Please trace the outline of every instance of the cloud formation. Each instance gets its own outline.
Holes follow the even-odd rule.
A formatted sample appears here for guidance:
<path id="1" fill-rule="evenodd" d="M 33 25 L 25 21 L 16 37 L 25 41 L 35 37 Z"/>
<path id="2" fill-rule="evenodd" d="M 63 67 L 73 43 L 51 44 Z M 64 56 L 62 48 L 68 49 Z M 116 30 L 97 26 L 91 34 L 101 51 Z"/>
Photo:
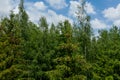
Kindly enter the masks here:
<path id="1" fill-rule="evenodd" d="M 49 24 L 53 23 L 57 25 L 58 23 L 58 22 L 66 20 L 69 20 L 72 24 L 73 20 L 61 14 L 58 14 L 54 11 L 48 8 L 48 6 L 42 1 L 32 2 L 28 2 L 28 1 L 24 3 L 25 7 L 25 9 L 28 15 L 29 15 L 29 19 L 33 22 L 38 23 L 38 22 L 41 16 L 42 18 L 42 16 L 46 17 L 47 20 Z M 3 16 L 8 16 L 10 12 L 10 10 L 13 10 L 16 15 L 19 11 L 18 9 L 19 1 L 20 0 L 16 0 L 10 1 L 12 0 L 6 0 L 4 1 L 0 0 L 0 18 L 1 16 L 5 17 Z M 58 6 L 55 8 L 59 9 L 64 7 L 68 5 L 65 3 L 65 0 L 58 0 L 56 1 L 52 0 L 48 0 L 49 2 L 53 2 L 51 1 L 55 2 L 53 4 L 49 3 L 53 6 L 54 5 Z"/>
<path id="2" fill-rule="evenodd" d="M 91 23 L 90 21 L 92 28 L 97 29 L 104 29 L 108 27 L 104 22 L 96 18 L 93 20 L 91 20 Z"/>
<path id="3" fill-rule="evenodd" d="M 78 9 L 79 2 L 77 1 L 70 1 L 69 14 L 70 16 L 75 17 L 76 17 L 76 12 Z"/>
<path id="4" fill-rule="evenodd" d="M 94 7 L 91 3 L 87 2 L 86 1 L 86 5 L 85 9 L 88 14 L 96 14 L 95 9 L 94 11 Z"/>
<path id="5" fill-rule="evenodd" d="M 0 18 L 1 16 L 5 17 L 3 16 L 8 16 L 11 10 L 14 10 L 17 5 L 18 5 L 19 1 L 17 0 L 6 0 L 2 1 L 4 0 L 0 0 Z"/>
<path id="6" fill-rule="evenodd" d="M 78 1 L 70 1 L 69 14 L 71 16 L 76 17 L 76 13 L 78 10 L 78 6 L 81 6 L 81 1 L 80 0 Z M 96 14 L 95 9 L 94 11 L 94 7 L 91 3 L 87 2 L 86 1 L 85 10 L 87 13 L 88 14 Z"/>
<path id="7" fill-rule="evenodd" d="M 34 2 L 28 3 L 25 4 L 26 8 L 26 10 L 30 18 L 30 20 L 36 23 L 38 23 L 38 22 L 41 16 L 42 18 L 42 16 L 46 17 L 47 20 L 49 24 L 54 23 L 56 26 L 58 23 L 58 22 L 66 20 L 68 20 L 72 23 L 73 22 L 72 19 L 69 18 L 61 14 L 57 14 L 56 12 L 52 10 L 47 8 L 47 6 L 43 3 L 45 2 L 40 1 L 42 2 L 38 2 L 32 3 Z M 35 5 L 39 3 L 39 4 L 43 4 L 38 6 Z M 41 7 L 45 7 L 41 9 L 40 10 Z"/>
<path id="8" fill-rule="evenodd" d="M 48 7 L 42 2 L 35 2 L 34 5 L 37 9 L 42 10 L 44 10 Z"/>
<path id="9" fill-rule="evenodd" d="M 116 8 L 112 7 L 109 8 L 104 10 L 103 13 L 105 18 L 107 18 L 111 20 L 115 20 L 120 18 L 120 4 L 118 4 Z"/>
<path id="10" fill-rule="evenodd" d="M 46 0 L 47 4 L 48 2 L 50 6 L 55 9 L 60 9 L 64 8 L 68 6 L 66 2 L 66 0 Z"/>
<path id="11" fill-rule="evenodd" d="M 115 24 L 113 25 L 120 26 L 120 4 L 119 4 L 115 7 L 111 7 L 104 10 L 103 13 L 104 17 L 113 22 Z"/>

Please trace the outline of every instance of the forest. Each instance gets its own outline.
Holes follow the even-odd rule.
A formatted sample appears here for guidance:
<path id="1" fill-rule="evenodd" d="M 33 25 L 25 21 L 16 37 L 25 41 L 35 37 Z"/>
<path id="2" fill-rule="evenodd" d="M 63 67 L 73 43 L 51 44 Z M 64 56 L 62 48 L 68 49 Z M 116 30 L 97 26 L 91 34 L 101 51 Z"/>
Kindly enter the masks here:
<path id="1" fill-rule="evenodd" d="M 13 11 L 12 10 L 9 16 L 4 18 L 0 20 L 0 80 L 120 80 L 120 29 L 116 26 L 111 27 L 113 28 L 107 29 L 98 30 L 99 36 L 96 37 L 92 28 L 90 24 L 90 16 L 86 16 L 85 20 L 81 21 L 80 17 L 78 17 L 78 23 L 72 24 L 67 20 L 63 21 L 65 22 L 59 22 L 56 26 L 53 22 L 50 26 L 47 21 L 45 17 L 41 17 L 39 20 L 39 24 L 38 25 L 34 23 L 29 20 L 29 17 L 24 8 L 24 4 L 23 0 L 21 0 L 19 7 L 19 13 L 15 15 Z"/>

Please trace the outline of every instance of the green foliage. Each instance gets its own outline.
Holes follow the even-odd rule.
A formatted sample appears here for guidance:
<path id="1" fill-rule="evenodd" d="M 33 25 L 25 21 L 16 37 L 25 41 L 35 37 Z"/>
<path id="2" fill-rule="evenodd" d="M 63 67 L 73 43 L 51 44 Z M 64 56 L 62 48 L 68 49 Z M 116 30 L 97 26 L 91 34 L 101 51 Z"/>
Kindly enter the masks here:
<path id="1" fill-rule="evenodd" d="M 104 79 L 106 80 L 114 80 L 113 77 L 114 76 L 109 76 Z"/>
<path id="2" fill-rule="evenodd" d="M 1 20 L 0 25 L 0 80 L 120 80 L 120 30 L 117 26 L 113 26 L 113 27 L 107 30 L 106 29 L 100 30 L 99 31 L 99 35 L 100 36 L 96 37 L 92 34 L 92 30 L 90 24 L 90 17 L 86 16 L 83 21 L 82 21 L 78 24 L 71 25 L 68 20 L 63 21 L 65 22 L 60 22 L 57 26 L 56 24 L 55 26 L 53 22 L 51 25 L 47 23 L 47 21 L 45 17 L 41 17 L 39 21 L 39 25 L 34 24 L 33 22 L 29 21 L 29 17 L 26 12 L 23 5 L 24 1 L 22 0 L 21 1 L 19 5 L 19 13 L 15 14 L 11 11 L 9 18 L 7 17 Z M 79 16 L 79 20 L 81 20 L 80 18 Z"/>
<path id="3" fill-rule="evenodd" d="M 21 44 L 20 46 L 21 40 L 22 40 L 20 36 L 20 32 L 18 26 L 18 25 L 15 19 L 16 17 L 11 11 L 10 18 L 11 19 L 6 18 L 2 20 L 4 21 L 1 22 L 2 29 L 1 30 L 0 47 L 0 79 L 3 80 L 13 80 L 17 79 L 22 72 L 21 68 L 20 70 L 18 66 L 20 65 L 21 61 L 20 56 L 21 58 L 22 53 L 21 48 Z"/>

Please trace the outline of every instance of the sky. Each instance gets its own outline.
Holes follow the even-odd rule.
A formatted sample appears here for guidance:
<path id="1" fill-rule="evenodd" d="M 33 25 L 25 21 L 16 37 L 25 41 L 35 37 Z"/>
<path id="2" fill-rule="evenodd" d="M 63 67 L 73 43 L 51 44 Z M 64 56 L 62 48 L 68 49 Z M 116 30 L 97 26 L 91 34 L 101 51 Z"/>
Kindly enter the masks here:
<path id="1" fill-rule="evenodd" d="M 25 9 L 28 15 L 30 20 L 36 23 L 39 21 L 40 17 L 45 16 L 49 24 L 53 23 L 57 25 L 58 22 L 63 21 L 67 19 L 68 20 L 72 23 L 74 22 L 74 19 L 76 19 L 76 15 L 75 13 L 77 10 L 77 5 L 80 5 L 80 0 L 24 0 L 24 3 Z M 108 29 L 111 28 L 112 25 L 116 25 L 116 26 L 120 27 L 120 0 L 86 0 L 86 5 L 85 9 L 87 13 L 91 18 L 91 22 L 90 20 L 91 25 L 94 30 L 104 29 Z M 18 13 L 18 8 L 19 0 L 0 0 L 0 17 L 8 16 L 10 12 L 10 10 L 13 10 L 15 14 Z"/>

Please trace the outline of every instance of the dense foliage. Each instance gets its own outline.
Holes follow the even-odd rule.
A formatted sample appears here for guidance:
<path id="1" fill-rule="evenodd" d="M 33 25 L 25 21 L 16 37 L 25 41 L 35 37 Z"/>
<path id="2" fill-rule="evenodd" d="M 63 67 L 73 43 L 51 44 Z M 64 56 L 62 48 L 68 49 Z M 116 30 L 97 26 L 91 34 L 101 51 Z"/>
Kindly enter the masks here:
<path id="1" fill-rule="evenodd" d="M 0 80 L 120 80 L 120 29 L 114 25 L 111 29 L 107 30 L 99 30 L 99 35 L 98 37 L 94 37 L 92 29 L 89 22 L 90 22 L 90 18 L 88 15 L 86 19 L 89 23 L 86 23 L 71 25 L 68 20 L 63 21 L 65 22 L 61 22 L 57 25 L 54 25 L 54 23 L 50 25 L 48 24 L 46 19 L 45 17 L 41 17 L 39 21 L 39 25 L 34 24 L 33 22 L 29 21 L 29 17 L 24 9 L 23 2 L 23 0 L 21 0 L 19 7 L 19 14 L 14 14 L 11 10 L 11 12 L 10 16 L 2 19 L 0 23 Z"/>

